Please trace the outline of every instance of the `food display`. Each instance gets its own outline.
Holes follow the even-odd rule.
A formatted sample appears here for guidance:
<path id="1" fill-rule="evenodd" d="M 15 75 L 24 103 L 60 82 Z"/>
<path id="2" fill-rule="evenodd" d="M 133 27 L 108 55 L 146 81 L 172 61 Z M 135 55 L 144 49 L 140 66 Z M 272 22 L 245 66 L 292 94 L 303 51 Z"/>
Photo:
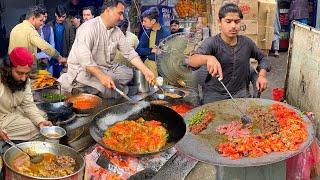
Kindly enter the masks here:
<path id="1" fill-rule="evenodd" d="M 75 172 L 75 166 L 76 164 L 75 159 L 69 156 L 62 156 L 56 155 L 49 153 L 43 153 L 44 159 L 39 163 L 31 163 L 29 157 L 25 155 L 18 156 L 17 158 L 13 160 L 13 166 L 16 171 L 20 172 L 20 173 L 34 177 L 49 178 L 54 178 L 67 176 Z"/>
<path id="2" fill-rule="evenodd" d="M 135 154 L 150 153 L 159 151 L 163 147 L 164 147 L 167 141 L 168 132 L 161 122 L 154 120 L 147 121 L 142 118 L 135 120 L 125 120 L 117 123 L 108 128 L 104 133 L 102 140 L 108 147 L 119 152 L 130 153 Z"/>
<path id="3" fill-rule="evenodd" d="M 193 108 L 193 106 L 187 103 L 177 103 L 179 104 L 175 104 L 171 105 L 171 108 L 182 116 L 183 116 L 189 111 Z"/>
<path id="4" fill-rule="evenodd" d="M 32 83 L 32 88 L 35 89 L 39 89 L 48 87 L 53 86 L 56 81 L 56 79 L 52 77 L 50 73 L 48 71 L 42 70 L 38 72 L 36 76 L 34 81 Z"/>
<path id="5" fill-rule="evenodd" d="M 214 114 L 212 112 L 205 109 L 203 109 L 195 113 L 193 117 L 188 121 L 189 131 L 194 134 L 198 134 L 202 132 L 203 130 L 207 129 L 208 126 L 213 119 Z"/>
<path id="6" fill-rule="evenodd" d="M 45 93 L 41 93 L 41 98 L 46 101 L 61 101 L 66 99 L 66 96 L 65 95 L 61 95 L 57 93 L 51 92 L 47 92 Z"/>
<path id="7" fill-rule="evenodd" d="M 233 121 L 230 123 L 224 124 L 217 127 L 216 131 L 222 135 L 227 137 L 225 142 L 221 142 L 216 146 L 216 150 L 223 156 L 233 159 L 238 159 L 244 157 L 248 157 L 253 158 L 262 156 L 272 152 L 280 152 L 293 151 L 297 150 L 302 143 L 307 139 L 308 135 L 305 124 L 300 116 L 293 110 L 279 104 L 274 104 L 268 107 L 253 107 L 249 108 L 248 112 L 253 121 L 251 125 L 247 126 L 242 125 L 240 121 Z"/>

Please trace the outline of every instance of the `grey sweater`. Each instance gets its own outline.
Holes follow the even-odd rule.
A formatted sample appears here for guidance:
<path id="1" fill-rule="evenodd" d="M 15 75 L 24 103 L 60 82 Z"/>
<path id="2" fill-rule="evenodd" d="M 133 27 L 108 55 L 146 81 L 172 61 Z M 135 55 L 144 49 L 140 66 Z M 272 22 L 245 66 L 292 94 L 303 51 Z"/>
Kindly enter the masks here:
<path id="1" fill-rule="evenodd" d="M 216 57 L 220 63 L 222 67 L 223 75 L 224 76 L 223 81 L 226 86 L 231 93 L 237 97 L 245 97 L 249 95 L 244 91 L 249 83 L 248 76 L 249 78 L 250 58 L 253 58 L 257 60 L 259 64 L 258 68 L 263 69 L 269 70 L 270 69 L 266 58 L 260 49 L 258 49 L 255 43 L 250 39 L 248 37 L 239 35 L 237 44 L 232 47 L 225 43 L 222 38 L 220 34 L 216 35 L 216 36 L 205 39 L 201 45 L 196 52 L 198 54 L 208 55 L 212 55 Z M 226 92 L 223 87 L 216 78 L 209 78 L 208 73 L 206 66 L 202 66 L 197 73 L 198 82 L 203 86 L 204 99 L 205 103 L 212 102 L 218 100 L 227 99 L 229 98 Z"/>

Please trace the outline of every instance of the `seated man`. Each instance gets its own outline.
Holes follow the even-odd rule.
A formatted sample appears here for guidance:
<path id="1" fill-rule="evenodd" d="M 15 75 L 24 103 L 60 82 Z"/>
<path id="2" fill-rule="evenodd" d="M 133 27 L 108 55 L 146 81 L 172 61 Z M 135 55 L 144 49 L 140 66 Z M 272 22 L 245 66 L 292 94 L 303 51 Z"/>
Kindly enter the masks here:
<path id="1" fill-rule="evenodd" d="M 115 55 L 117 49 L 133 65 L 143 73 L 149 83 L 153 84 L 155 81 L 155 76 L 143 63 L 138 55 L 130 45 L 130 44 L 121 30 L 116 26 L 123 18 L 125 3 L 121 0 L 110 0 L 104 2 L 101 15 L 83 24 L 78 28 L 76 38 L 69 55 L 67 65 L 68 63 L 68 68 L 67 73 L 61 75 L 61 76 L 58 80 L 61 84 L 62 90 L 69 94 L 74 88 L 83 89 L 90 89 L 89 93 L 98 94 L 106 98 L 116 98 L 120 95 L 114 90 L 116 86 L 126 92 L 128 92 L 128 88 L 127 84 L 131 81 L 133 74 L 132 69 L 114 62 Z"/>
<path id="2" fill-rule="evenodd" d="M 12 140 L 28 141 L 37 138 L 39 134 L 39 128 L 45 127 L 53 124 L 49 121 L 45 120 L 41 115 L 33 100 L 33 96 L 31 91 L 31 87 L 30 83 L 29 76 L 33 62 L 33 55 L 25 48 L 19 47 L 15 47 L 11 52 L 9 56 L 10 60 L 9 64 L 6 64 L 4 68 L 1 69 L 0 92 L 0 129 L 6 132 L 9 138 Z"/>
<path id="3" fill-rule="evenodd" d="M 160 42 L 165 38 L 171 35 L 171 33 L 165 28 L 160 25 L 159 20 L 159 12 L 157 8 L 153 7 L 148 9 L 142 13 L 143 22 L 143 26 L 148 30 L 142 34 L 139 40 L 140 41 L 136 50 L 139 55 L 145 58 L 147 58 L 145 61 L 146 66 L 151 69 L 151 70 L 156 76 L 158 75 L 157 68 L 155 60 L 156 60 L 156 54 L 160 54 L 158 46 Z"/>
<path id="4" fill-rule="evenodd" d="M 246 36 L 238 35 L 240 28 L 240 24 L 243 14 L 237 5 L 233 4 L 225 4 L 219 11 L 219 22 L 221 29 L 221 33 L 213 37 L 205 39 L 196 52 L 196 53 L 187 60 L 187 64 L 192 67 L 197 68 L 201 67 L 199 70 L 198 81 L 202 85 L 203 89 L 204 103 L 208 103 L 229 98 L 229 97 L 226 91 L 216 78 L 216 75 L 220 77 L 232 95 L 237 98 L 248 97 L 250 96 L 247 86 L 249 82 L 250 64 L 250 58 L 257 59 L 258 63 L 259 74 L 255 85 L 258 91 L 263 92 L 267 87 L 267 82 L 266 75 L 269 68 L 267 64 L 267 60 L 262 51 L 258 49 L 254 42 L 247 37 Z"/>

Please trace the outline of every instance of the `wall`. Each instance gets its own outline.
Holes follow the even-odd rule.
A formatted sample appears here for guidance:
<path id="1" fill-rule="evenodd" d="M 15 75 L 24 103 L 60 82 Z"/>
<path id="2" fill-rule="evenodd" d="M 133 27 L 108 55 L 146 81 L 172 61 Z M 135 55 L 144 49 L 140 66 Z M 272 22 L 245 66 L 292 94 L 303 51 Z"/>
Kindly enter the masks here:
<path id="1" fill-rule="evenodd" d="M 1 4 L 3 4 L 5 9 L 4 13 L 2 14 L 3 16 L 3 20 L 6 26 L 7 30 L 8 34 L 14 26 L 19 22 L 19 18 L 21 15 L 26 13 L 27 8 L 35 4 L 40 1 L 32 0 L 1 0 Z"/>
<path id="2" fill-rule="evenodd" d="M 287 76 L 285 85 L 286 89 L 286 98 L 289 104 L 291 104 L 299 108 L 303 111 L 311 111 L 315 113 L 318 120 L 320 116 L 320 95 L 319 97 L 320 88 L 320 31 L 312 28 L 308 26 L 295 23 L 291 32 L 290 47 L 289 45 L 288 65 Z"/>

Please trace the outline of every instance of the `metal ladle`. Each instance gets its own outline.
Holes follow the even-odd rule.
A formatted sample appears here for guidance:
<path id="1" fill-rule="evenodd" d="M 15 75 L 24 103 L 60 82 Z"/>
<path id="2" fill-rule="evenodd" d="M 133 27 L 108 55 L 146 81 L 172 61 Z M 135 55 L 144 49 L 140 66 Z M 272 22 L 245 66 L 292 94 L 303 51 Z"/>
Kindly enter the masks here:
<path id="1" fill-rule="evenodd" d="M 8 138 L 7 134 L 1 132 L 2 136 L 2 138 L 3 138 L 5 142 L 14 147 L 18 149 L 22 152 L 28 156 L 29 156 L 30 160 L 30 162 L 36 164 L 41 162 L 44 158 L 42 154 L 30 155 L 30 154 L 19 147 L 13 142 Z"/>
<path id="2" fill-rule="evenodd" d="M 224 83 L 223 83 L 221 78 L 219 77 L 217 77 L 218 80 L 222 85 L 227 92 L 230 97 L 231 97 L 232 101 L 236 107 L 242 115 L 241 114 L 241 119 L 243 124 L 247 124 L 252 122 L 251 118 L 243 112 L 239 106 L 236 102 L 233 97 L 229 91 L 226 87 Z"/>

